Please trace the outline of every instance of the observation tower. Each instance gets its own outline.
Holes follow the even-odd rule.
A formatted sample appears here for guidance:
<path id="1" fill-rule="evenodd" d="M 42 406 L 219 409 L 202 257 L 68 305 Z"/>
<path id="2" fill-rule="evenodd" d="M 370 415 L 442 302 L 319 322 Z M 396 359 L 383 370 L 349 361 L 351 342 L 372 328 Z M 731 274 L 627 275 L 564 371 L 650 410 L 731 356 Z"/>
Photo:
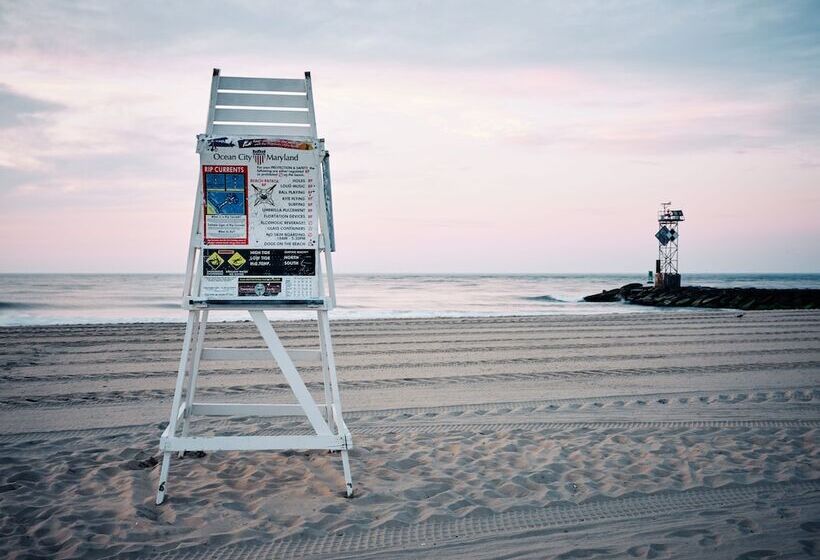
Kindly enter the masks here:
<path id="1" fill-rule="evenodd" d="M 661 209 L 658 213 L 658 222 L 659 228 L 655 236 L 659 243 L 655 272 L 655 287 L 666 289 L 679 289 L 681 285 L 681 279 L 678 266 L 679 244 L 679 233 L 680 223 L 685 219 L 682 210 L 670 210 L 671 202 L 661 203 Z"/>

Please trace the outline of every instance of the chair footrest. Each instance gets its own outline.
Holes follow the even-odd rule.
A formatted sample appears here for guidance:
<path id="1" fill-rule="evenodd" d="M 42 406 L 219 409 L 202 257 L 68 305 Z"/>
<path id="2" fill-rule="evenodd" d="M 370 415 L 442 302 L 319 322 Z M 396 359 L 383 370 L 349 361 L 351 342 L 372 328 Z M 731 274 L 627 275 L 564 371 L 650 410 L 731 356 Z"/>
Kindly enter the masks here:
<path id="1" fill-rule="evenodd" d="M 255 436 L 176 437 L 170 436 L 162 437 L 160 443 L 160 450 L 164 452 L 190 451 L 267 450 L 315 449 L 328 450 L 348 450 L 351 446 L 351 439 L 348 434 L 344 435 L 334 435 Z"/>

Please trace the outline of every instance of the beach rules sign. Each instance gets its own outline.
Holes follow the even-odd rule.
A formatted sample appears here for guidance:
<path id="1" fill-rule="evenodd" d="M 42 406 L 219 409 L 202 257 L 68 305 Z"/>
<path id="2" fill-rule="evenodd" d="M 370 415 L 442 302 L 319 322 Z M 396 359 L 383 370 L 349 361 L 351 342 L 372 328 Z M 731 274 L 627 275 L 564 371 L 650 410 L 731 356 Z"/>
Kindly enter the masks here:
<path id="1" fill-rule="evenodd" d="M 201 135 L 197 141 L 201 167 L 203 224 L 200 298 L 226 300 L 309 300 L 318 297 L 317 260 L 319 193 L 321 186 L 321 162 L 319 152 L 314 141 L 265 138 L 217 137 Z"/>

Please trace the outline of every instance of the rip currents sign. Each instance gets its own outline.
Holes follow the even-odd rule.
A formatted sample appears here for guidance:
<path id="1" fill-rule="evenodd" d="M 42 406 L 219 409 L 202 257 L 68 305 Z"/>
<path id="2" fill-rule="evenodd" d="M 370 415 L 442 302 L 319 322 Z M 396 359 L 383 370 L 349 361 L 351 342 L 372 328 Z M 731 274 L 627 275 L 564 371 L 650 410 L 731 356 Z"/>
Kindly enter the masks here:
<path id="1" fill-rule="evenodd" d="M 202 180 L 202 255 L 199 297 L 206 299 L 308 300 L 318 296 L 318 282 L 315 263 L 318 257 L 318 208 L 322 177 L 319 151 L 314 142 L 264 138 L 218 137 L 201 135 L 198 139 Z"/>

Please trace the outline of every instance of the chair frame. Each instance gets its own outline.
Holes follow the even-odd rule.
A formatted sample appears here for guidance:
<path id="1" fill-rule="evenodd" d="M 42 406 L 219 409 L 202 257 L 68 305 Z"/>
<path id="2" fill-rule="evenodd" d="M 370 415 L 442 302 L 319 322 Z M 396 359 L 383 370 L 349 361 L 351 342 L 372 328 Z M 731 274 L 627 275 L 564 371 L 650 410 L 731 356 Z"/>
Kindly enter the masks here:
<path id="1" fill-rule="evenodd" d="M 165 500 L 172 453 L 182 456 L 187 451 L 247 451 L 309 449 L 340 451 L 347 497 L 354 496 L 348 451 L 352 448 L 352 437 L 343 419 L 328 313 L 335 305 L 335 286 L 331 254 L 335 249 L 332 214 L 329 155 L 323 139 L 317 138 L 311 78 L 307 71 L 304 79 L 276 79 L 221 76 L 219 69 L 214 69 L 205 134 L 199 140 L 222 136 L 247 136 L 256 138 L 305 139 L 313 142 L 321 163 L 321 186 L 319 200 L 316 272 L 318 283 L 318 298 L 307 301 L 216 301 L 198 296 L 202 273 L 199 265 L 204 249 L 202 172 L 199 176 L 190 236 L 182 307 L 189 310 L 169 422 L 161 436 L 159 446 L 163 455 L 156 497 L 158 506 Z M 296 400 L 296 404 L 261 404 L 197 402 L 196 391 L 201 361 L 263 361 L 275 363 L 285 378 Z M 299 416 L 306 417 L 315 433 L 266 436 L 189 436 L 191 420 L 196 416 L 247 417 Z M 233 348 L 205 348 L 205 338 L 210 313 L 236 309 L 247 310 L 265 344 L 265 349 Z M 264 312 L 267 309 L 316 310 L 320 345 L 318 349 L 286 349 Z M 296 365 L 321 363 L 323 378 L 324 403 L 317 403 L 306 387 Z"/>

